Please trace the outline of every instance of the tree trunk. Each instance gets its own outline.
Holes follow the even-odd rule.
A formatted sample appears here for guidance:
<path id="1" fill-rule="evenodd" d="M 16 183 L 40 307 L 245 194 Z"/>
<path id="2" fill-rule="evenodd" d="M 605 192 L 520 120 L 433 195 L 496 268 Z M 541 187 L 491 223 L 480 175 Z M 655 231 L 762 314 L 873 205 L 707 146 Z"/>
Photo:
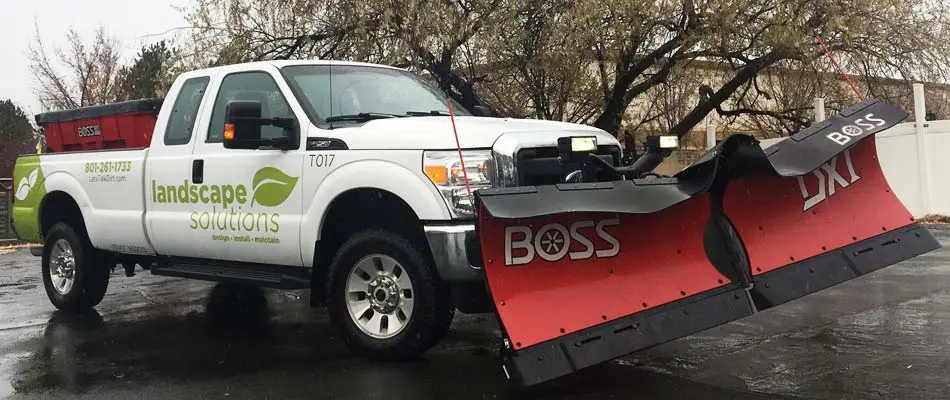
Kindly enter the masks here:
<path id="1" fill-rule="evenodd" d="M 664 80 L 663 74 L 668 75 L 670 71 L 665 64 L 657 74 L 646 81 L 634 86 L 634 81 L 651 67 L 656 65 L 659 60 L 679 47 L 683 41 L 681 36 L 677 36 L 651 52 L 631 65 L 624 71 L 617 71 L 618 76 L 602 113 L 594 122 L 594 126 L 616 135 L 618 134 L 623 117 L 633 98 Z M 639 92 L 631 92 L 632 87 Z M 674 60 L 668 60 L 669 65 Z"/>
<path id="2" fill-rule="evenodd" d="M 423 61 L 422 67 L 433 75 L 440 89 L 446 93 L 468 110 L 472 110 L 473 106 L 482 104 L 482 103 L 475 90 L 473 81 L 468 80 L 459 75 L 451 69 L 452 59 L 452 54 L 444 50 L 441 57 L 437 60 L 433 54 L 420 46 L 415 46 L 414 51 Z"/>

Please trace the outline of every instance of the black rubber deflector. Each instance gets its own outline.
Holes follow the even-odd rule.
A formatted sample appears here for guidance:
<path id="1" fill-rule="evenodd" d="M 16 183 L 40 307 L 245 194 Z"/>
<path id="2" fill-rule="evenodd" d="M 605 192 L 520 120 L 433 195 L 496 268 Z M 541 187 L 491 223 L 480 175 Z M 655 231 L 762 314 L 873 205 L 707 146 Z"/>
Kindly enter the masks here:
<path id="1" fill-rule="evenodd" d="M 813 257 L 764 274 L 755 278 L 751 294 L 759 310 L 773 307 L 894 264 L 940 248 L 940 244 L 926 228 L 917 223 Z"/>
<path id="2" fill-rule="evenodd" d="M 737 285 L 730 285 L 622 318 L 517 351 L 509 351 L 504 360 L 505 371 L 511 381 L 519 386 L 530 386 L 646 348 L 660 344 L 732 321 L 753 314 L 752 306 L 745 291 Z"/>

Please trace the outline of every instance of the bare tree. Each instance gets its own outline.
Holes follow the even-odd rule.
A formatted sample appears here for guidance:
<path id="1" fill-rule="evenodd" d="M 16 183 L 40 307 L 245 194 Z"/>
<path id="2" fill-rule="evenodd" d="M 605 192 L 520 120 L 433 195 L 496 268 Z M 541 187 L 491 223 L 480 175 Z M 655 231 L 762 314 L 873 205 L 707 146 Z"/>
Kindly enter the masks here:
<path id="1" fill-rule="evenodd" d="M 814 97 L 825 97 L 828 111 L 835 112 L 853 104 L 858 98 L 844 78 L 836 69 L 823 48 L 815 40 L 820 37 L 832 55 L 856 83 L 862 96 L 878 98 L 912 111 L 910 82 L 917 80 L 945 81 L 950 70 L 950 31 L 945 28 L 950 12 L 950 4 L 925 0 L 896 3 L 873 0 L 856 5 L 832 1 L 816 0 L 797 0 L 772 6 L 780 18 L 765 18 L 760 25 L 767 28 L 747 42 L 753 46 L 743 53 L 761 52 L 765 49 L 786 46 L 790 49 L 789 55 L 767 65 L 755 75 L 735 87 L 730 98 L 717 104 L 707 104 L 722 115 L 732 118 L 746 116 L 747 125 L 767 135 L 786 135 L 796 132 L 814 120 L 811 109 Z M 706 94 L 710 96 L 716 91 L 709 89 Z"/>
<path id="2" fill-rule="evenodd" d="M 290 1 L 274 0 L 196 0 L 186 14 L 186 19 L 192 25 L 191 48 L 186 57 L 191 65 L 199 67 L 242 62 L 296 57 L 311 58 L 345 57 L 350 56 L 345 37 L 357 28 L 345 24 L 341 14 L 343 6 L 338 5 L 336 0 L 294 0 Z"/>
<path id="3" fill-rule="evenodd" d="M 286 2 L 274 0 L 199 0 L 186 17 L 195 29 L 192 55 L 206 55 L 214 59 L 196 61 L 197 66 L 257 60 L 299 58 L 341 58 L 396 65 L 427 73 L 438 86 L 467 106 L 481 103 L 475 87 L 483 78 L 474 74 L 476 66 L 484 63 L 484 51 L 473 39 L 489 26 L 501 0 L 432 2 L 424 0 L 352 1 L 340 0 L 297 0 Z"/>
<path id="4" fill-rule="evenodd" d="M 670 1 L 630 0 L 521 1 L 333 0 L 199 0 L 189 17 L 197 31 L 195 50 L 229 62 L 262 59 L 329 57 L 384 63 L 426 73 L 438 86 L 467 106 L 485 102 L 507 115 L 588 123 L 617 134 L 623 129 L 664 129 L 669 133 L 686 135 L 713 111 L 733 121 L 745 116 L 776 132 L 792 131 L 808 121 L 805 98 L 839 90 L 841 81 L 830 78 L 816 79 L 829 71 L 828 60 L 814 39 L 820 35 L 855 79 L 881 75 L 903 79 L 945 79 L 950 69 L 950 30 L 946 29 L 950 5 L 932 0 L 840 2 L 836 0 L 674 0 Z M 718 65 L 713 76 L 696 79 L 689 68 L 702 63 Z M 867 95 L 886 95 L 874 78 L 864 85 Z M 805 73 L 762 78 L 776 67 Z M 844 105 L 856 101 L 844 91 L 840 100 Z M 805 87 L 794 86 L 795 81 L 819 83 Z"/>
<path id="5" fill-rule="evenodd" d="M 42 107 L 47 110 L 58 110 L 102 104 L 113 101 L 116 95 L 119 66 L 119 58 L 116 41 L 108 36 L 101 25 L 96 31 L 95 37 L 91 44 L 86 44 L 75 30 L 70 29 L 67 35 L 68 45 L 65 50 L 57 48 L 53 51 L 54 59 L 49 56 L 37 29 L 35 41 L 30 47 L 30 57 L 32 73 L 38 85 L 35 92 Z"/>

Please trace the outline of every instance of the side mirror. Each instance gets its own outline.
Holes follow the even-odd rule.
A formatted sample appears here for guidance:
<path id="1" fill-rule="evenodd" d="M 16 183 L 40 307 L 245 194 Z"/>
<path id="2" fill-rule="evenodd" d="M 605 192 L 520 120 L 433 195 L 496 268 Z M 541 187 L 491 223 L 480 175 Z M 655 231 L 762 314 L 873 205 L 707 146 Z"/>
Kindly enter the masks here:
<path id="1" fill-rule="evenodd" d="M 297 144 L 296 131 L 296 120 L 292 118 L 262 118 L 262 103 L 255 101 L 235 100 L 227 103 L 225 110 L 224 139 L 224 147 L 230 149 L 257 149 L 268 146 L 282 150 L 296 148 Z M 284 128 L 286 135 L 278 138 L 268 139 L 261 139 L 261 127 L 266 125 L 276 126 Z"/>
<path id="2" fill-rule="evenodd" d="M 231 149 L 255 149 L 260 146 L 261 130 L 262 124 L 259 123 L 262 111 L 262 106 L 259 102 L 253 101 L 231 101 L 226 104 L 225 113 L 224 138 L 224 147 Z"/>
<path id="3" fill-rule="evenodd" d="M 494 116 L 494 112 L 489 108 L 485 106 L 479 105 L 475 105 L 472 110 L 474 115 L 476 116 L 487 117 L 492 117 Z"/>

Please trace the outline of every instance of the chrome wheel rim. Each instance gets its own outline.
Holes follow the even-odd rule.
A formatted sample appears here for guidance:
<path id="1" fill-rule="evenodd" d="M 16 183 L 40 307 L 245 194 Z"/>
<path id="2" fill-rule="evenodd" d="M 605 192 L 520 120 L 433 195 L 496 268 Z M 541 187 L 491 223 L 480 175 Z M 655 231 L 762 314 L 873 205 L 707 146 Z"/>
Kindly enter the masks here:
<path id="1" fill-rule="evenodd" d="M 59 239 L 53 245 L 49 255 L 49 276 L 54 290 L 62 296 L 70 292 L 75 280 L 75 260 L 72 248 L 68 241 L 64 239 Z"/>
<path id="2" fill-rule="evenodd" d="M 349 273 L 346 282 L 346 306 L 351 319 L 363 333 L 373 338 L 384 339 L 390 338 L 400 333 L 408 323 L 412 315 L 414 303 L 414 292 L 411 279 L 407 271 L 394 258 L 380 254 L 372 254 L 362 258 L 354 264 Z"/>

